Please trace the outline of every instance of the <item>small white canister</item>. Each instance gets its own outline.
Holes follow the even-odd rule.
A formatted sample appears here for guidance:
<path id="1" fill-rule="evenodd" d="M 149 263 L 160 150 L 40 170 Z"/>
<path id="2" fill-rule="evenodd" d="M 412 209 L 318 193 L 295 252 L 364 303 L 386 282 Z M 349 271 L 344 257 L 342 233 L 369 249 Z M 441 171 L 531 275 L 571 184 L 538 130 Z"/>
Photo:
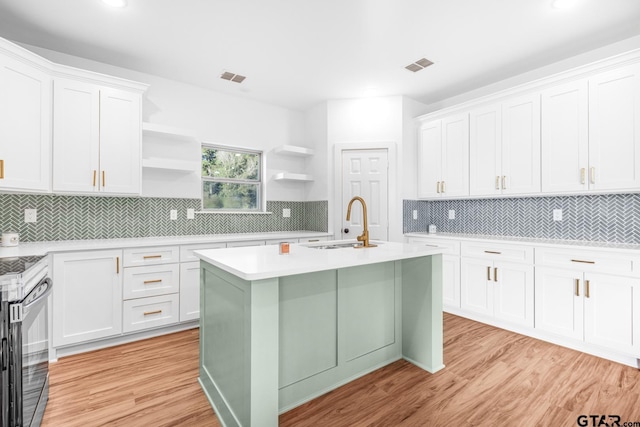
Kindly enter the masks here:
<path id="1" fill-rule="evenodd" d="M 428 226 L 428 233 L 436 233 L 437 229 L 435 224 L 432 224 Z"/>
<path id="2" fill-rule="evenodd" d="M 18 233 L 8 232 L 4 232 L 6 233 L 2 233 L 2 239 L 1 239 L 3 247 L 7 247 L 18 246 L 19 242 L 19 235 Z"/>

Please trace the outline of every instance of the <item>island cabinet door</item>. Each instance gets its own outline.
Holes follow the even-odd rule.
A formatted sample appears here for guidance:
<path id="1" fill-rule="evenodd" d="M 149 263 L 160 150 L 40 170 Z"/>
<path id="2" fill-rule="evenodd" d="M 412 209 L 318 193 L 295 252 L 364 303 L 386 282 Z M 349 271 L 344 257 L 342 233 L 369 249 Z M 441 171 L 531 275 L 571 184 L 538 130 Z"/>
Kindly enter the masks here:
<path id="1" fill-rule="evenodd" d="M 544 331 L 553 333 L 562 336 L 583 340 L 583 317 L 582 286 L 583 273 L 579 271 L 542 267 L 535 267 L 535 328 Z"/>
<path id="2" fill-rule="evenodd" d="M 494 290 L 494 315 L 496 319 L 507 321 L 510 323 L 530 327 L 534 327 L 534 277 L 533 266 L 501 262 L 495 261 L 493 267 L 492 275 Z"/>
<path id="3" fill-rule="evenodd" d="M 461 308 L 476 313 L 488 316 L 493 316 L 494 302 L 492 279 L 492 262 L 489 261 L 463 257 L 461 261 Z"/>
<path id="4" fill-rule="evenodd" d="M 457 255 L 443 255 L 442 259 L 443 267 L 443 303 L 444 307 L 460 308 L 460 257 Z"/>
<path id="5" fill-rule="evenodd" d="M 592 343 L 640 357 L 640 280 L 636 278 L 630 278 L 607 275 L 586 273 L 583 288 L 584 312 L 585 325 L 584 336 L 586 342 Z"/>

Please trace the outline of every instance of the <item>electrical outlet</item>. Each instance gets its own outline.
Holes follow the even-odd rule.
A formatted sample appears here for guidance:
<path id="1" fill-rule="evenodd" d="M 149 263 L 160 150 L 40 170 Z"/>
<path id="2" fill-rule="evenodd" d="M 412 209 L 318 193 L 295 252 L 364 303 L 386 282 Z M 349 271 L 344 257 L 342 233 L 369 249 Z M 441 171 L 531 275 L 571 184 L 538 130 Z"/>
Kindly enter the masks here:
<path id="1" fill-rule="evenodd" d="M 191 208 L 188 208 L 187 211 L 187 219 L 195 219 L 195 209 Z"/>
<path id="2" fill-rule="evenodd" d="M 24 214 L 24 222 L 27 223 L 33 223 L 37 222 L 37 209 L 25 209 Z"/>
<path id="3" fill-rule="evenodd" d="M 454 220 L 455 218 L 455 210 L 449 210 L 448 213 L 448 219 L 450 220 Z"/>
<path id="4" fill-rule="evenodd" d="M 416 220 L 418 219 L 418 212 L 417 210 L 413 210 L 413 219 Z"/>
<path id="5" fill-rule="evenodd" d="M 177 210 L 173 209 L 174 210 L 170 210 L 170 219 L 173 220 L 177 220 Z"/>
<path id="6" fill-rule="evenodd" d="M 562 221 L 563 219 L 563 214 L 562 209 L 553 209 L 553 220 L 556 221 Z"/>
<path id="7" fill-rule="evenodd" d="M 291 210 L 288 208 L 283 208 L 282 214 L 283 218 L 287 218 L 291 217 Z"/>

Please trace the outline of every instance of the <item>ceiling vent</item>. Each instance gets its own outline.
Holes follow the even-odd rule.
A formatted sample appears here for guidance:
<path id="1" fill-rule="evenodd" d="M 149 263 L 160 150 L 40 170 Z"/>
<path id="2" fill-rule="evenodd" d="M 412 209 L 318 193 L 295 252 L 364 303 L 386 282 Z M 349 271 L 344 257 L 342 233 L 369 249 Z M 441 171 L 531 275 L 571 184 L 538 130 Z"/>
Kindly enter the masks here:
<path id="1" fill-rule="evenodd" d="M 221 74 L 220 78 L 226 80 L 227 80 L 238 83 L 242 83 L 246 78 L 247 77 L 229 72 L 227 72 L 226 71 Z"/>
<path id="2" fill-rule="evenodd" d="M 425 58 L 422 58 L 404 67 L 410 71 L 415 72 L 419 71 L 431 65 L 433 65 L 433 62 Z"/>

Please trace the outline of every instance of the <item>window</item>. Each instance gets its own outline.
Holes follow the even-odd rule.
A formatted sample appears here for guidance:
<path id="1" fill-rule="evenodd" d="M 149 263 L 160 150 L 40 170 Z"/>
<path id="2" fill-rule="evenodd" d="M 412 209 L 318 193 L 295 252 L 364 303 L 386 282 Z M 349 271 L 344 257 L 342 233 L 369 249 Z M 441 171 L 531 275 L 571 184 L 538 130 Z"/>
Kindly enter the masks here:
<path id="1" fill-rule="evenodd" d="M 228 147 L 209 145 L 202 145 L 202 202 L 204 210 L 239 211 L 260 211 L 262 198 L 262 153 L 258 151 L 252 151 Z"/>

